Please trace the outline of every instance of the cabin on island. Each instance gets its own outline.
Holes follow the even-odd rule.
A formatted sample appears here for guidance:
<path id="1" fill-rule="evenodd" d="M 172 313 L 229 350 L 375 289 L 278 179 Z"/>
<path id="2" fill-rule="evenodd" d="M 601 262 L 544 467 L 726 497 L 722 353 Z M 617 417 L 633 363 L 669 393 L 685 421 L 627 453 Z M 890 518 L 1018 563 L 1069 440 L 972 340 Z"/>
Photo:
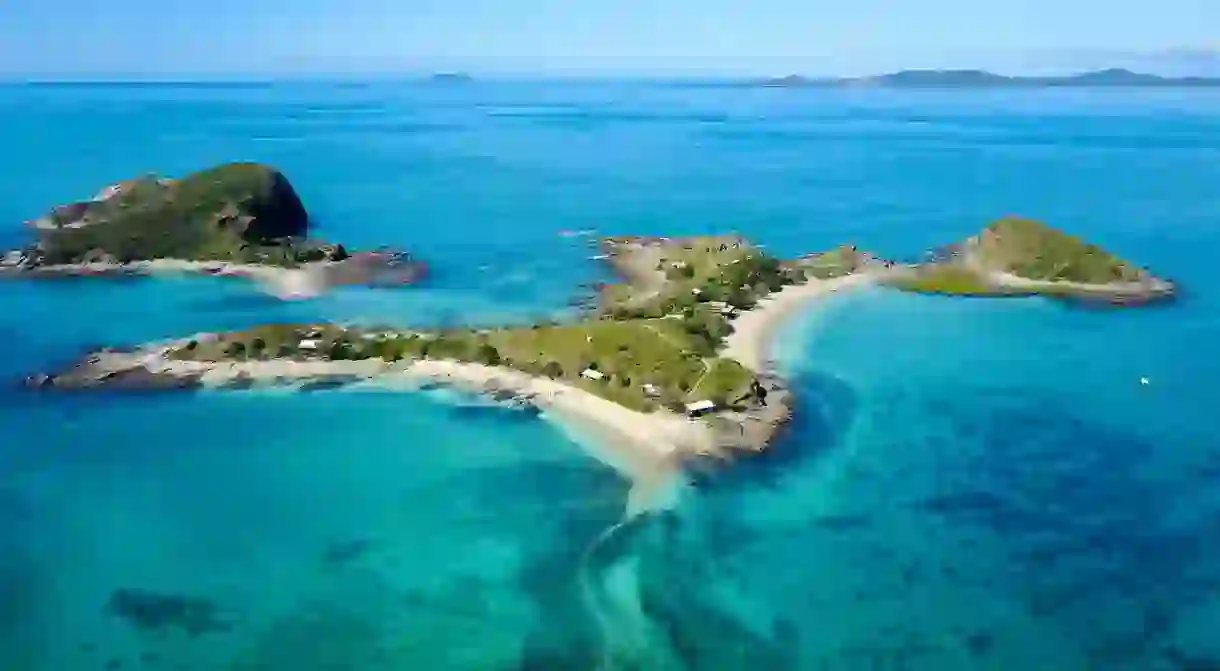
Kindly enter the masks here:
<path id="1" fill-rule="evenodd" d="M 650 383 L 642 385 L 641 389 L 645 395 L 651 398 L 658 398 L 661 394 L 661 390 L 655 385 Z"/>
<path id="2" fill-rule="evenodd" d="M 298 344 L 298 348 L 302 350 L 315 351 L 319 348 L 320 341 L 315 339 L 303 339 Z"/>
<path id="3" fill-rule="evenodd" d="M 605 375 L 599 371 L 589 368 L 582 371 L 581 376 L 587 379 L 596 381 L 604 379 Z"/>
<path id="4" fill-rule="evenodd" d="M 687 415 L 693 418 L 697 418 L 715 410 L 715 404 L 709 400 L 703 400 L 686 404 Z"/>

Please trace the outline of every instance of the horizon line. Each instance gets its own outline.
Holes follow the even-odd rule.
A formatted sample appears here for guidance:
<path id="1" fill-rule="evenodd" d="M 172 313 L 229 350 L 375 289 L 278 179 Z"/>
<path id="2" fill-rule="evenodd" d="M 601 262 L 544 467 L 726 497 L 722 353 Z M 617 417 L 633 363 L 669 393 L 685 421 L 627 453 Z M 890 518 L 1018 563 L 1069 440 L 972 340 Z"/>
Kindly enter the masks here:
<path id="1" fill-rule="evenodd" d="M 1061 77 L 1120 70 L 1139 75 L 1151 75 L 1168 79 L 1213 78 L 1209 76 L 1160 75 L 1151 69 L 1137 70 L 1126 67 L 1113 66 L 1088 68 L 1058 68 L 1056 73 L 1012 73 L 999 68 L 994 69 L 974 67 L 916 67 L 892 69 L 861 75 L 803 74 L 796 70 L 781 74 L 737 74 L 706 72 L 668 73 L 596 73 L 590 72 L 480 73 L 476 71 L 456 70 L 384 72 L 217 73 L 51 73 L 35 74 L 0 73 L 0 85 L 97 85 L 184 84 L 217 85 L 231 84 L 270 85 L 280 83 L 430 83 L 453 86 L 483 82 L 516 83 L 547 82 L 608 82 L 711 83 L 762 82 L 791 77 L 813 80 L 841 80 L 864 79 L 908 72 L 975 72 L 1017 78 Z M 437 76 L 458 75 L 470 78 L 463 82 L 443 82 L 433 81 Z"/>

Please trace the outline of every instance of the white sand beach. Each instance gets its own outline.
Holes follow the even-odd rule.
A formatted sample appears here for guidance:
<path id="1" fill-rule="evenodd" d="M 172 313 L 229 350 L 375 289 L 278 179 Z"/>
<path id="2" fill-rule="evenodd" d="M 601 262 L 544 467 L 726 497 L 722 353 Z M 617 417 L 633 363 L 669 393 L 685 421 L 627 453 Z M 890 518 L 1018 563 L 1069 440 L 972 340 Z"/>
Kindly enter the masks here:
<path id="1" fill-rule="evenodd" d="M 185 376 L 202 374 L 201 383 L 206 387 L 218 388 L 246 378 L 253 384 L 292 384 L 325 379 L 358 378 L 368 384 L 389 389 L 417 390 L 424 385 L 434 384 L 480 395 L 502 390 L 539 408 L 542 416 L 575 437 L 592 437 L 597 445 L 587 445 L 594 456 L 638 482 L 670 470 L 688 456 L 711 453 L 715 443 L 714 431 L 706 424 L 668 411 L 640 413 L 569 384 L 507 368 L 445 360 L 417 360 L 392 363 L 377 359 L 357 361 L 274 361 L 207 362 L 171 360 L 163 357 L 167 344 L 138 353 L 134 362 L 130 355 L 107 355 L 116 358 L 112 368 L 130 367 L 133 363 L 154 372 Z"/>
<path id="2" fill-rule="evenodd" d="M 726 338 L 722 355 L 734 359 L 757 372 L 772 372 L 773 363 L 770 358 L 770 350 L 776 329 L 786 320 L 809 302 L 836 292 L 868 285 L 876 281 L 876 276 L 868 273 L 857 273 L 843 277 L 825 280 L 811 280 L 805 284 L 790 285 L 760 301 L 754 308 L 739 315 L 733 323 L 734 332 Z"/>

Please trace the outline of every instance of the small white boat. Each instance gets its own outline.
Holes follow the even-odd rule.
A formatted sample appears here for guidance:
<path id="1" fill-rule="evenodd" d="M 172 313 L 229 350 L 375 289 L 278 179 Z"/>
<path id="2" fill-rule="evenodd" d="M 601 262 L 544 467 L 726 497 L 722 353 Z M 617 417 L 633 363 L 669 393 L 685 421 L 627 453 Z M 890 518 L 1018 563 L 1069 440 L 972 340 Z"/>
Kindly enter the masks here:
<path id="1" fill-rule="evenodd" d="M 1141 377 L 1140 380 L 1141 385 L 1146 385 L 1150 384 L 1150 382 L 1149 378 L 1145 377 Z"/>

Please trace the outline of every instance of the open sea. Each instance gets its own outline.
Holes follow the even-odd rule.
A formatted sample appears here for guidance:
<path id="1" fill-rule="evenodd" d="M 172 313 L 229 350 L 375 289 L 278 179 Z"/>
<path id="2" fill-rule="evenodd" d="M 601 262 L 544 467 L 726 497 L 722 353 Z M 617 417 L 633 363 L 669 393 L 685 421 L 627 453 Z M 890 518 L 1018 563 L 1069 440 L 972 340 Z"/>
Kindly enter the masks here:
<path id="1" fill-rule="evenodd" d="M 908 92 L 753 89 L 649 83 L 475 83 L 471 84 L 0 85 L 0 246 L 23 240 L 22 222 L 121 179 L 153 171 L 172 177 L 232 159 L 268 162 L 285 171 L 325 236 L 355 246 L 399 245 L 429 261 L 435 273 L 426 285 L 396 290 L 344 289 L 311 301 L 280 302 L 235 279 L 11 282 L 0 284 L 0 661 L 2 671 L 805 670 L 1220 670 L 1220 280 L 1220 95 L 1212 91 L 1093 90 Z M 627 484 L 568 435 L 530 415 L 451 396 L 366 391 L 43 395 L 15 389 L 19 376 L 71 361 L 87 349 L 265 322 L 317 319 L 419 325 L 519 321 L 564 314 L 585 284 L 607 278 L 584 239 L 561 231 L 673 235 L 738 231 L 787 256 L 849 242 L 903 259 L 968 235 L 1006 213 L 1038 218 L 1086 237 L 1180 282 L 1187 290 L 1175 305 L 1142 310 L 1079 309 L 1037 299 L 980 300 L 906 296 L 879 289 L 834 297 L 786 326 L 776 353 L 802 396 L 797 420 L 771 453 L 701 477 L 667 509 L 624 520 Z"/>

